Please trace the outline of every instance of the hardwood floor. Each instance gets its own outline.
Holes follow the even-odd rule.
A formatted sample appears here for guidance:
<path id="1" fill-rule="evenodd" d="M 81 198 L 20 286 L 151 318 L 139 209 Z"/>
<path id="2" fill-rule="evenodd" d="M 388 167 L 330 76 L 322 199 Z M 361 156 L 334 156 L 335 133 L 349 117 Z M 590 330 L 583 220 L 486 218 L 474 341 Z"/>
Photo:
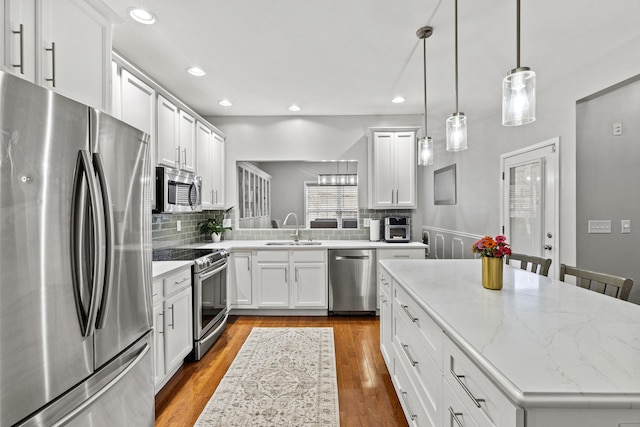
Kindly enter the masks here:
<path id="1" fill-rule="evenodd" d="M 186 363 L 156 397 L 156 427 L 173 427 L 192 426 L 213 393 L 253 327 L 334 327 L 334 332 L 341 427 L 397 426 L 408 426 L 379 349 L 379 319 L 375 317 L 289 317 L 233 316 L 230 320 L 226 330 L 210 351 L 197 363 Z"/>

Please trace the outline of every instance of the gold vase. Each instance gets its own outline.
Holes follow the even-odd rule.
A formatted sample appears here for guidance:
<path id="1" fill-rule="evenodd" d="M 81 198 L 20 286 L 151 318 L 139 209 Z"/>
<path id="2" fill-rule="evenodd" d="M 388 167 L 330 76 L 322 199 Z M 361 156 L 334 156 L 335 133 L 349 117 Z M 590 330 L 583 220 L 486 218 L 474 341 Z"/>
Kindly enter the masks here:
<path id="1" fill-rule="evenodd" d="M 482 284 L 485 289 L 500 290 L 503 285 L 503 258 L 491 257 L 482 257 Z"/>

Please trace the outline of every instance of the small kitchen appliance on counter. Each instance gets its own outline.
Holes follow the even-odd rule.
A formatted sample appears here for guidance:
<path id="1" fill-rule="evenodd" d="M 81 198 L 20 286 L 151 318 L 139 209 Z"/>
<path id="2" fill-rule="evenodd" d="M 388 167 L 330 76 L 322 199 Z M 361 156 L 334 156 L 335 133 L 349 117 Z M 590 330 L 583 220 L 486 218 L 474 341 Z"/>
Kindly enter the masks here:
<path id="1" fill-rule="evenodd" d="M 384 238 L 385 242 L 406 243 L 410 241 L 411 231 L 410 229 L 411 219 L 405 216 L 396 216 L 394 217 L 388 217 L 384 218 Z"/>

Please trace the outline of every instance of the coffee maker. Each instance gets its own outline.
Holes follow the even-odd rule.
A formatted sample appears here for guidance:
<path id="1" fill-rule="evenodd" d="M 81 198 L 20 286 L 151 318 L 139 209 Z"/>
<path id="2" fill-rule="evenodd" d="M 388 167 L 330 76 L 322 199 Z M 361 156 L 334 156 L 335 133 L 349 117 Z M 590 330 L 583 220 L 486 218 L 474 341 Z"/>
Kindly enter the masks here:
<path id="1" fill-rule="evenodd" d="M 403 216 L 384 217 L 383 229 L 384 238 L 385 242 L 405 243 L 410 241 L 411 235 L 411 217 Z"/>

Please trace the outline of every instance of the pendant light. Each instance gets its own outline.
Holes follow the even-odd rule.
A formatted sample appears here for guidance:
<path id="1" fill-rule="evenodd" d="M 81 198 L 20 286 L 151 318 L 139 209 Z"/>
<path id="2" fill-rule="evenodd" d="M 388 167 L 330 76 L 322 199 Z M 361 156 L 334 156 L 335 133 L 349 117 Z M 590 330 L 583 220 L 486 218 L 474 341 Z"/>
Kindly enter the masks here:
<path id="1" fill-rule="evenodd" d="M 536 97 L 535 93 L 536 81 L 535 73 L 528 67 L 521 67 L 520 62 L 520 0 L 517 0 L 517 36 L 516 40 L 517 50 L 517 63 L 515 68 L 504 78 L 502 88 L 502 124 L 505 126 L 517 126 L 532 123 L 535 119 Z"/>
<path id="2" fill-rule="evenodd" d="M 467 149 L 467 119 L 463 112 L 459 112 L 458 105 L 458 0 L 455 0 L 455 96 L 456 112 L 451 115 L 446 121 L 446 151 L 461 151 Z"/>
<path id="3" fill-rule="evenodd" d="M 416 34 L 419 39 L 422 39 L 423 43 L 423 65 L 424 87 L 424 137 L 418 141 L 418 165 L 421 166 L 433 165 L 433 142 L 432 138 L 428 136 L 427 127 L 427 91 L 426 68 L 426 39 L 433 34 L 433 28 L 429 26 L 424 26 L 417 30 Z"/>

